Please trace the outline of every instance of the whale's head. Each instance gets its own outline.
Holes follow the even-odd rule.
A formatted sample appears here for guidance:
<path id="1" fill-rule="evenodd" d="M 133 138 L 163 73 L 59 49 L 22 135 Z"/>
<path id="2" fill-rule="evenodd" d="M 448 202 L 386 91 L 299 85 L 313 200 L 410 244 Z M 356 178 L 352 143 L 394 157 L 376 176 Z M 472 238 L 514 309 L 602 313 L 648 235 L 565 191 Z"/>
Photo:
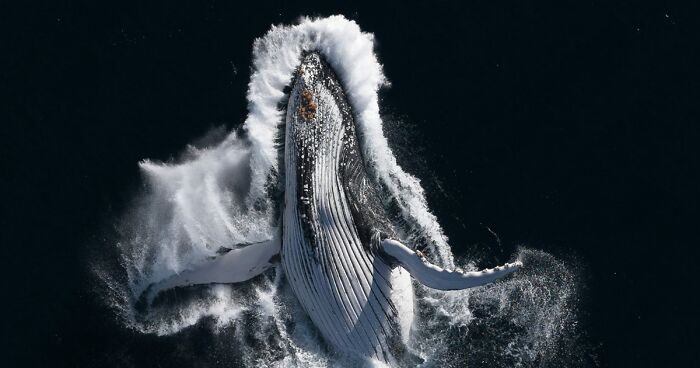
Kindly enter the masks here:
<path id="1" fill-rule="evenodd" d="M 287 111 L 287 133 L 292 135 L 292 141 L 298 145 L 302 143 L 313 143 L 313 146 L 322 149 L 347 142 L 334 142 L 328 140 L 339 137 L 335 134 L 340 129 L 348 130 L 348 134 L 341 134 L 344 139 L 354 138 L 354 122 L 350 105 L 347 100 L 346 95 L 336 74 L 332 68 L 319 52 L 306 52 L 302 57 L 301 62 L 296 71 L 292 85 Z"/>

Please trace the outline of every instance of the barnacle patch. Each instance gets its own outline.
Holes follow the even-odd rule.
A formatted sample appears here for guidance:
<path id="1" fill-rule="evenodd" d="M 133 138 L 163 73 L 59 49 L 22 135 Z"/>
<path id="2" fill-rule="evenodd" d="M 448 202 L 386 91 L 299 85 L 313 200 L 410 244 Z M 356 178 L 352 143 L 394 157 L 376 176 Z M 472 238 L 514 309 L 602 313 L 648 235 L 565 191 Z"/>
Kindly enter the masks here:
<path id="1" fill-rule="evenodd" d="M 301 102 L 298 108 L 297 112 L 299 117 L 306 120 L 312 120 L 315 116 L 317 108 L 316 104 L 313 100 L 313 96 L 311 92 L 306 88 L 301 94 Z"/>

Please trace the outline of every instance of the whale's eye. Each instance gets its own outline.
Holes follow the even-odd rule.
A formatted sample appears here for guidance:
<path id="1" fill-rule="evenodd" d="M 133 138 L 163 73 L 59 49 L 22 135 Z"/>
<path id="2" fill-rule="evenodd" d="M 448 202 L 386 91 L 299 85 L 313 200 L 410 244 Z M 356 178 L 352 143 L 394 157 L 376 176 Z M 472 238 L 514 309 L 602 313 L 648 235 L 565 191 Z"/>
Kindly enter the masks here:
<path id="1" fill-rule="evenodd" d="M 313 100 L 313 96 L 311 92 L 306 88 L 301 94 L 301 102 L 298 108 L 297 112 L 299 117 L 306 120 L 311 120 L 315 117 L 317 106 Z"/>

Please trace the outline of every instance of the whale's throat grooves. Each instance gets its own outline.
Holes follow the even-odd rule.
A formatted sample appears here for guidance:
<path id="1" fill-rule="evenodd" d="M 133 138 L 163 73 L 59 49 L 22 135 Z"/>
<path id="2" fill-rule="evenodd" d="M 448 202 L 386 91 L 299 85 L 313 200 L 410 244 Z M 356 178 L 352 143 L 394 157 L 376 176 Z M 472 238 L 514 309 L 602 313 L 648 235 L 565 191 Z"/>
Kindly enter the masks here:
<path id="1" fill-rule="evenodd" d="M 330 68 L 316 52 L 304 56 L 295 78 L 290 96 L 286 118 L 285 167 L 285 200 L 282 263 L 290 283 L 300 302 L 328 342 L 343 351 L 352 351 L 387 362 L 393 361 L 392 352 L 400 336 L 398 332 L 396 310 L 390 299 L 390 267 L 369 246 L 372 224 L 367 223 L 381 212 L 365 170 L 356 137 L 352 112 L 338 80 Z"/>

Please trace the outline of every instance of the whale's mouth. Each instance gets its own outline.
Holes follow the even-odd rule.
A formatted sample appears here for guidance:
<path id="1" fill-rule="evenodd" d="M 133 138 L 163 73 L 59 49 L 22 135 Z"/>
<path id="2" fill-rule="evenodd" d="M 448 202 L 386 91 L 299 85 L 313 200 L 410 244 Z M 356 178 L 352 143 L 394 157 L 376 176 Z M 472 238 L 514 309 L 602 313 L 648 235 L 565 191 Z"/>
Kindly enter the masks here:
<path id="1" fill-rule="evenodd" d="M 397 166 L 395 154 L 411 154 L 411 146 L 392 153 L 384 136 L 377 90 L 387 83 L 373 49 L 373 35 L 362 32 L 356 23 L 337 16 L 323 19 L 303 19 L 298 25 L 273 27 L 265 36 L 255 41 L 251 79 L 247 97 L 250 108 L 242 131 L 232 132 L 216 146 L 188 149 L 176 163 L 141 162 L 146 189 L 118 223 L 114 248 L 119 256 L 93 266 L 103 286 L 102 297 L 125 327 L 147 334 L 172 335 L 173 351 L 192 338 L 190 326 L 207 322 L 215 333 L 208 335 L 213 357 L 234 357 L 235 363 L 246 366 L 318 366 L 343 365 L 343 358 L 329 352 L 298 304 L 279 268 L 269 271 L 246 286 L 215 285 L 176 290 L 143 313 L 135 309 L 136 298 L 149 286 L 216 256 L 219 249 L 242 243 L 256 243 L 271 238 L 279 228 L 278 215 L 284 200 L 277 196 L 284 168 L 280 167 L 278 134 L 286 115 L 279 109 L 305 52 L 320 52 L 344 88 L 368 171 L 391 197 L 400 221 L 392 222 L 407 243 L 426 243 L 430 260 L 446 269 L 473 269 L 475 264 L 454 259 L 436 217 L 429 211 L 420 182 Z M 418 287 L 416 294 L 416 318 L 407 325 L 413 330 L 407 346 L 426 360 L 440 366 L 456 367 L 490 361 L 493 366 L 559 365 L 562 351 L 585 354 L 576 331 L 577 276 L 568 265 L 545 253 L 523 249 L 517 256 L 528 255 L 537 267 L 529 267 L 519 277 L 485 289 L 440 293 Z M 301 92 L 302 103 L 293 113 L 306 122 L 317 122 L 322 106 L 312 90 L 306 100 Z"/>

